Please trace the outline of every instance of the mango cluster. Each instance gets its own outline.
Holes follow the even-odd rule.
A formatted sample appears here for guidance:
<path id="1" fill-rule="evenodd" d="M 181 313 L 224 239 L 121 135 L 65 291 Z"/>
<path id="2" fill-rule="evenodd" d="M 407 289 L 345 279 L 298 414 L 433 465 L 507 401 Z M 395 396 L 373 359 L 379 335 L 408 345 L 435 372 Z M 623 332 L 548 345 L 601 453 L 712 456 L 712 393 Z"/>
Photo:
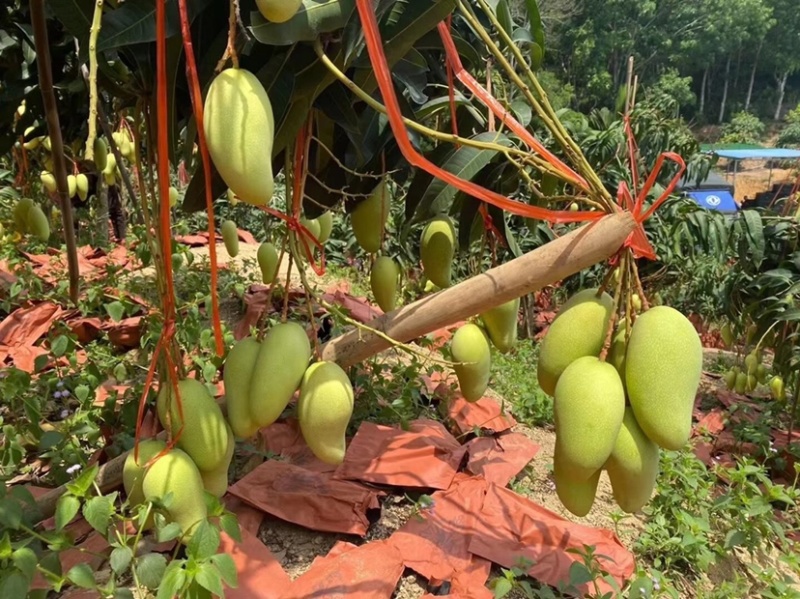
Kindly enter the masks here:
<path id="1" fill-rule="evenodd" d="M 615 500 L 623 511 L 633 513 L 642 508 L 652 496 L 659 468 L 659 448 L 678 450 L 686 444 L 690 435 L 694 402 L 702 371 L 702 345 L 694 326 L 678 311 L 666 306 L 653 307 L 638 316 L 631 327 L 625 320 L 618 324 L 605 360 L 600 359 L 614 307 L 612 296 L 595 288 L 576 293 L 561 308 L 542 342 L 538 366 L 538 381 L 544 391 L 554 397 L 556 440 L 553 474 L 557 493 L 563 505 L 576 516 L 585 516 L 592 508 L 601 471 L 607 470 Z"/>
<path id="2" fill-rule="evenodd" d="M 727 388 L 741 394 L 752 393 L 761 385 L 768 386 L 771 397 L 776 400 L 785 400 L 785 385 L 782 377 L 777 375 L 771 377 L 768 368 L 763 364 L 762 353 L 756 349 L 746 355 L 741 366 L 734 366 L 726 372 L 723 378 Z"/>

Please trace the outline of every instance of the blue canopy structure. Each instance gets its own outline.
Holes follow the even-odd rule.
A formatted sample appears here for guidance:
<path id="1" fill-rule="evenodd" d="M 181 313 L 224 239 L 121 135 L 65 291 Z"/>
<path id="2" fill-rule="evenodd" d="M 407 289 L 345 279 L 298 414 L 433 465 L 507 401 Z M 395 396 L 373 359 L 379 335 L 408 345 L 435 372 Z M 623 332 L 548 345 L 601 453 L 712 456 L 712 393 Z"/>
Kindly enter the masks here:
<path id="1" fill-rule="evenodd" d="M 696 190 L 685 192 L 686 196 L 692 199 L 699 205 L 705 208 L 725 213 L 734 213 L 738 212 L 739 208 L 731 192 L 726 190 Z"/>
<path id="2" fill-rule="evenodd" d="M 751 159 L 762 160 L 779 159 L 800 160 L 800 150 L 785 148 L 765 148 L 763 149 L 749 149 L 713 150 L 713 153 L 722 158 L 733 160 L 742 160 Z"/>

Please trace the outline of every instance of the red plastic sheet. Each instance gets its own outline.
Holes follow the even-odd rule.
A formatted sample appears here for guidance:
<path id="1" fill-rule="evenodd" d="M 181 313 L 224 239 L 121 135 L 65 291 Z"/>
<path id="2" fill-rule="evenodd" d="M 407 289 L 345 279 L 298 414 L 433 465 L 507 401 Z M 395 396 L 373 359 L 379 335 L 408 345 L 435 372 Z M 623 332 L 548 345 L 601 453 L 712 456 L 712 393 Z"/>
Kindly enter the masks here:
<path id="1" fill-rule="evenodd" d="M 445 489 L 450 486 L 466 451 L 441 423 L 424 419 L 411 422 L 408 431 L 367 422 L 362 423 L 347 450 L 343 464 L 336 471 L 335 478 L 409 488 L 420 488 Z"/>
<path id="2" fill-rule="evenodd" d="M 225 588 L 225 599 L 281 599 L 285 597 L 291 584 L 291 580 L 271 551 L 252 533 L 243 527 L 241 531 L 242 542 L 235 541 L 225 533 L 221 533 L 221 542 L 218 553 L 226 553 L 231 556 L 236 567 L 238 582 L 237 588 Z"/>
<path id="3" fill-rule="evenodd" d="M 447 400 L 447 416 L 452 420 L 460 434 L 467 434 L 473 432 L 476 428 L 499 433 L 507 430 L 516 425 L 515 419 L 509 414 L 503 412 L 499 403 L 492 398 L 486 396 L 473 403 L 469 402 L 460 395 L 455 395 Z"/>
<path id="4" fill-rule="evenodd" d="M 337 467 L 323 462 L 316 457 L 305 442 L 296 419 L 288 419 L 284 421 L 278 421 L 260 431 L 266 448 L 270 453 L 278 455 L 283 460 L 306 469 L 318 472 L 334 472 Z"/>
<path id="5" fill-rule="evenodd" d="M 472 536 L 468 548 L 470 552 L 507 568 L 517 565 L 521 556 L 534 563 L 527 573 L 532 577 L 552 586 L 568 582 L 570 565 L 582 558 L 572 553 L 567 553 L 567 549 L 584 550 L 584 546 L 593 546 L 603 568 L 614 577 L 621 588 L 634 571 L 634 556 L 625 548 L 613 532 L 573 523 L 508 489 L 487 482 L 486 496 L 476 519 L 476 533 Z M 606 582 L 598 581 L 601 593 L 612 590 Z M 582 591 L 587 591 L 591 588 L 586 586 Z"/>
<path id="6" fill-rule="evenodd" d="M 337 544 L 328 556 L 315 560 L 309 571 L 297 578 L 282 599 L 391 599 L 403 570 L 403 560 L 399 551 L 387 541 L 374 541 L 359 547 L 355 547 L 348 544 Z"/>
<path id="7" fill-rule="evenodd" d="M 43 302 L 36 304 L 18 308 L 0 322 L 0 365 L 10 357 L 10 363 L 20 369 L 30 373 L 34 372 L 34 366 L 36 358 L 47 353 L 45 349 L 34 345 L 42 336 L 46 334 L 54 322 L 65 314 L 65 310 L 58 305 L 48 302 Z"/>
<path id="8" fill-rule="evenodd" d="M 348 311 L 351 318 L 362 323 L 368 323 L 382 315 L 383 311 L 378 307 L 370 305 L 366 298 L 354 296 L 342 290 L 336 290 L 331 293 L 327 292 L 322 296 L 323 300 L 331 304 L 335 304 Z"/>
<path id="9" fill-rule="evenodd" d="M 469 458 L 467 469 L 472 474 L 481 476 L 488 481 L 500 486 L 504 487 L 519 474 L 538 453 L 540 446 L 521 433 L 508 433 L 493 437 L 478 437 L 467 443 Z"/>
<path id="10" fill-rule="evenodd" d="M 432 497 L 434 503 L 432 508 L 424 510 L 420 518 L 413 517 L 389 538 L 389 542 L 400 550 L 405 565 L 430 581 L 437 583 L 451 581 L 451 593 L 484 587 L 492 566 L 488 560 L 472 555 L 469 549 L 470 538 L 475 532 L 478 518 L 484 498 L 487 483 L 482 479 L 459 474 L 448 490 L 434 493 Z"/>
<path id="11" fill-rule="evenodd" d="M 355 482 L 332 479 L 332 473 L 313 471 L 293 464 L 271 460 L 260 465 L 230 488 L 229 493 L 248 504 L 274 516 L 310 529 L 325 532 L 335 532 L 365 536 L 369 523 L 366 514 L 367 510 L 379 507 L 378 498 L 382 493 Z"/>

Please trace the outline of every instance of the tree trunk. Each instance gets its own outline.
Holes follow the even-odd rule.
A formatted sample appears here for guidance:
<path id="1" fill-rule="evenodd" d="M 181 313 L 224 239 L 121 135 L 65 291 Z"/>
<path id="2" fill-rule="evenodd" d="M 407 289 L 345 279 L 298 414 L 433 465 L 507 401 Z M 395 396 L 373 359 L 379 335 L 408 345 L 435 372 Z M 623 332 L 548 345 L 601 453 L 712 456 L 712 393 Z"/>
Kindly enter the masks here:
<path id="1" fill-rule="evenodd" d="M 731 63 L 731 58 L 729 54 L 726 64 L 725 78 L 724 82 L 723 91 L 723 95 L 720 107 L 720 110 L 718 122 L 722 123 L 724 119 L 725 112 L 728 94 L 729 83 L 729 79 Z"/>
<path id="2" fill-rule="evenodd" d="M 745 106 L 745 111 L 749 112 L 752 95 L 759 57 L 763 47 L 763 38 L 759 44 L 752 68 L 746 99 Z"/>
<path id="3" fill-rule="evenodd" d="M 787 70 L 778 81 L 779 83 L 779 93 L 777 105 L 774 117 L 776 121 L 780 120 L 782 111 L 783 104 L 785 96 L 785 90 L 787 81 L 788 79 L 789 73 Z"/>
<path id="4" fill-rule="evenodd" d="M 699 112 L 701 116 L 704 116 L 705 105 L 706 99 L 706 88 L 709 74 L 710 66 L 707 66 L 704 71 L 702 80 L 700 97 L 699 104 Z"/>

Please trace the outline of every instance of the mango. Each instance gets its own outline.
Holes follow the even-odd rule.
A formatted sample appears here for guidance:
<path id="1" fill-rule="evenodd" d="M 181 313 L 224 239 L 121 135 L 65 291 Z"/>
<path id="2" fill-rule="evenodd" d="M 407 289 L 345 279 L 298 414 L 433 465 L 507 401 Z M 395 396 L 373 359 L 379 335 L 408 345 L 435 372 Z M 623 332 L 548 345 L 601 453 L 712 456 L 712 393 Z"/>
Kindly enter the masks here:
<path id="1" fill-rule="evenodd" d="M 260 427 L 269 426 L 279 417 L 288 404 L 301 383 L 311 356 L 311 348 L 309 339 L 303 327 L 295 322 L 285 322 L 272 327 L 262 341 L 254 367 L 250 391 L 250 410 L 255 423 Z"/>
<path id="2" fill-rule="evenodd" d="M 116 181 L 116 176 L 114 172 L 108 173 L 104 172 L 103 177 L 104 181 L 108 187 L 110 187 L 116 185 L 117 179 Z"/>
<path id="3" fill-rule="evenodd" d="M 199 470 L 189 455 L 180 449 L 173 449 L 160 458 L 147 470 L 142 483 L 142 492 L 147 501 L 163 500 L 170 493 L 171 500 L 165 514 L 168 519 L 179 524 L 183 533 L 181 542 L 188 543 L 197 526 L 207 519 L 208 514 L 204 494 L 203 481 Z"/>
<path id="4" fill-rule="evenodd" d="M 220 229 L 226 250 L 230 257 L 236 257 L 239 252 L 239 241 L 237 225 L 233 220 L 227 220 L 222 223 Z"/>
<path id="5" fill-rule="evenodd" d="M 29 215 L 31 210 L 35 205 L 33 201 L 29 198 L 20 198 L 14 206 L 12 214 L 16 231 L 20 234 L 25 234 L 30 231 L 29 224 Z"/>
<path id="6" fill-rule="evenodd" d="M 598 483 L 602 470 L 598 470 L 586 480 L 576 480 L 570 477 L 564 466 L 560 451 L 555 451 L 554 458 L 553 477 L 557 495 L 563 506 L 575 516 L 584 517 L 590 512 L 595 500 Z"/>
<path id="7" fill-rule="evenodd" d="M 76 195 L 77 191 L 77 181 L 75 175 L 70 174 L 67 178 L 68 190 L 68 198 L 72 198 Z"/>
<path id="8" fill-rule="evenodd" d="M 766 384 L 768 377 L 768 372 L 766 368 L 763 364 L 758 364 L 755 375 L 757 380 L 760 384 Z"/>
<path id="9" fill-rule="evenodd" d="M 335 465 L 343 462 L 346 449 L 345 433 L 354 408 L 354 391 L 349 379 L 344 371 L 335 362 L 318 362 L 311 365 L 304 374 L 301 386 L 297 414 L 303 437 L 316 457 L 326 463 Z"/>
<path id="10" fill-rule="evenodd" d="M 737 373 L 732 368 L 724 375 L 723 379 L 725 383 L 727 389 L 733 390 L 736 384 L 737 377 Z"/>
<path id="11" fill-rule="evenodd" d="M 747 393 L 753 392 L 757 388 L 758 384 L 758 380 L 755 375 L 749 374 L 751 375 L 747 375 L 745 388 Z"/>
<path id="12" fill-rule="evenodd" d="M 454 367 L 461 393 L 467 401 L 474 402 L 483 397 L 488 385 L 490 373 L 491 352 L 486 335 L 482 329 L 474 324 L 468 323 L 459 328 L 455 333 L 451 341 L 451 350 Z"/>
<path id="13" fill-rule="evenodd" d="M 517 298 L 490 309 L 480 315 L 481 319 L 494 346 L 503 354 L 507 353 L 516 345 L 518 337 L 518 315 L 521 299 Z"/>
<path id="14" fill-rule="evenodd" d="M 45 190 L 50 193 L 55 193 L 57 190 L 57 185 L 56 180 L 54 175 L 48 171 L 44 170 L 40 175 L 40 180 Z"/>
<path id="15" fill-rule="evenodd" d="M 265 205 L 272 199 L 274 188 L 272 165 L 272 153 L 274 138 L 274 120 L 272 107 L 266 90 L 253 73 L 241 68 L 228 68 L 215 77 L 209 88 L 205 102 L 204 127 L 209 153 L 223 180 L 240 200 L 255 205 Z"/>
<path id="16" fill-rule="evenodd" d="M 628 396 L 638 423 L 650 439 L 665 449 L 677 450 L 685 446 L 691 432 L 693 407 L 702 372 L 703 354 L 701 341 L 692 323 L 678 311 L 666 306 L 657 306 L 640 315 L 633 325 L 626 360 L 626 376 Z"/>
<path id="17" fill-rule="evenodd" d="M 611 483 L 614 499 L 622 510 L 627 513 L 634 513 L 640 510 L 649 500 L 654 490 L 659 469 L 659 447 L 647 437 L 637 422 L 632 408 L 627 407 L 616 442 L 605 466 Z"/>
<path id="18" fill-rule="evenodd" d="M 257 259 L 262 275 L 262 282 L 265 284 L 271 284 L 277 275 L 279 255 L 275 246 L 272 243 L 266 242 L 260 245 L 257 251 Z"/>
<path id="19" fill-rule="evenodd" d="M 373 191 L 367 199 L 362 201 L 356 206 L 351 215 L 351 220 L 354 234 L 357 242 L 362 249 L 369 253 L 375 253 L 381 248 L 384 232 L 388 218 L 390 206 L 390 202 L 388 186 L 388 182 L 385 177 Z"/>
<path id="20" fill-rule="evenodd" d="M 126 458 L 123 467 L 123 485 L 129 502 L 132 506 L 136 506 L 144 502 L 145 498 L 142 489 L 142 485 L 145 474 L 145 466 L 149 460 L 166 448 L 166 442 L 156 439 L 149 439 L 139 442 L 139 457 L 138 462 L 135 458 L 133 448 Z"/>
<path id="21" fill-rule="evenodd" d="M 640 313 L 643 305 L 640 296 L 637 294 L 633 294 L 631 297 L 631 304 L 633 309 L 636 313 Z"/>
<path id="22" fill-rule="evenodd" d="M 321 244 L 324 244 L 330 237 L 333 225 L 333 216 L 330 211 L 326 211 L 317 218 L 320 228 L 320 232 L 318 238 Z"/>
<path id="23" fill-rule="evenodd" d="M 88 179 L 86 175 L 81 173 L 75 177 L 77 194 L 79 198 L 82 202 L 85 202 L 88 196 L 89 190 L 89 184 Z"/>
<path id="24" fill-rule="evenodd" d="M 740 372 L 736 374 L 736 379 L 734 385 L 734 389 L 736 393 L 740 394 L 744 394 L 746 390 L 747 382 L 747 376 L 744 372 Z"/>
<path id="25" fill-rule="evenodd" d="M 317 246 L 311 238 L 304 234 L 298 233 L 292 232 L 289 240 L 290 248 L 293 252 L 296 258 L 302 264 L 308 261 L 306 246 L 313 256 L 317 250 Z M 300 218 L 300 223 L 315 239 L 319 240 L 321 230 L 320 223 L 315 219 Z"/>
<path id="26" fill-rule="evenodd" d="M 98 172 L 102 172 L 106 168 L 108 155 L 108 147 L 105 141 L 102 137 L 95 137 L 93 145 L 94 163 Z"/>
<path id="27" fill-rule="evenodd" d="M 39 205 L 35 205 L 30 208 L 27 215 L 28 227 L 29 231 L 43 242 L 47 242 L 50 236 L 50 225 L 47 217 Z"/>
<path id="28" fill-rule="evenodd" d="M 168 197 L 169 205 L 171 208 L 177 205 L 180 196 L 178 190 L 173 186 L 169 186 L 169 193 Z"/>
<path id="29" fill-rule="evenodd" d="M 730 348 L 733 345 L 734 339 L 733 333 L 730 324 L 726 323 L 720 330 L 720 335 L 724 345 L 726 348 Z"/>
<path id="30" fill-rule="evenodd" d="M 756 374 L 758 365 L 758 358 L 757 353 L 753 351 L 746 356 L 744 360 L 744 372 L 749 375 L 753 375 Z"/>
<path id="31" fill-rule="evenodd" d="M 302 0 L 256 0 L 256 4 L 259 11 L 267 20 L 276 23 L 282 23 L 291 19 L 298 11 L 302 4 Z"/>
<path id="32" fill-rule="evenodd" d="M 776 400 L 781 400 L 785 399 L 785 390 L 783 378 L 779 376 L 774 376 L 771 380 L 769 384 L 770 389 L 771 397 Z"/>
<path id="33" fill-rule="evenodd" d="M 542 341 L 537 370 L 538 382 L 543 391 L 552 397 L 561 374 L 575 359 L 586 356 L 600 356 L 613 306 L 613 298 L 606 293 L 597 297 L 597 289 L 586 289 L 572 296 L 561 308 Z"/>
<path id="34" fill-rule="evenodd" d="M 116 158 L 114 154 L 108 154 L 106 163 L 106 167 L 103 170 L 103 174 L 114 175 L 116 174 L 117 166 Z"/>
<path id="35" fill-rule="evenodd" d="M 556 386 L 554 404 L 556 447 L 563 459 L 563 470 L 570 479 L 577 481 L 585 481 L 604 466 L 614 447 L 623 421 L 625 409 L 625 395 L 619 375 L 614 366 L 593 356 L 585 356 L 577 359 L 565 369 Z"/>
<path id="36" fill-rule="evenodd" d="M 235 442 L 234 435 L 230 427 L 228 427 L 228 443 L 225 457 L 220 465 L 213 470 L 209 471 L 200 470 L 203 485 L 206 491 L 219 498 L 223 496 L 227 491 L 228 487 L 228 476 L 230 464 L 232 460 L 235 448 Z"/>
<path id="37" fill-rule="evenodd" d="M 223 462 L 227 448 L 227 433 L 225 421 L 219 406 L 203 384 L 195 379 L 185 379 L 177 382 L 182 406 L 182 418 L 169 381 L 163 383 L 157 398 L 157 410 L 160 422 L 165 429 L 171 430 L 174 437 L 183 426 L 177 446 L 188 454 L 200 470 L 214 470 Z M 171 419 L 167 423 L 168 412 Z"/>
<path id="38" fill-rule="evenodd" d="M 382 256 L 377 258 L 372 267 L 370 278 L 371 289 L 378 305 L 385 312 L 390 312 L 394 310 L 396 305 L 396 299 L 400 273 L 399 267 L 393 259 L 387 256 Z"/>
<path id="39" fill-rule="evenodd" d="M 229 352 L 224 365 L 223 377 L 228 420 L 235 438 L 246 439 L 251 437 L 258 431 L 258 425 L 254 422 L 250 407 L 250 399 L 251 381 L 257 357 L 261 346 L 255 338 L 247 336 L 238 341 Z"/>
<path id="40" fill-rule="evenodd" d="M 448 288 L 451 283 L 451 270 L 456 244 L 455 230 L 449 216 L 443 215 L 432 219 L 424 228 L 421 237 L 420 255 L 423 271 L 428 280 L 441 288 Z"/>

